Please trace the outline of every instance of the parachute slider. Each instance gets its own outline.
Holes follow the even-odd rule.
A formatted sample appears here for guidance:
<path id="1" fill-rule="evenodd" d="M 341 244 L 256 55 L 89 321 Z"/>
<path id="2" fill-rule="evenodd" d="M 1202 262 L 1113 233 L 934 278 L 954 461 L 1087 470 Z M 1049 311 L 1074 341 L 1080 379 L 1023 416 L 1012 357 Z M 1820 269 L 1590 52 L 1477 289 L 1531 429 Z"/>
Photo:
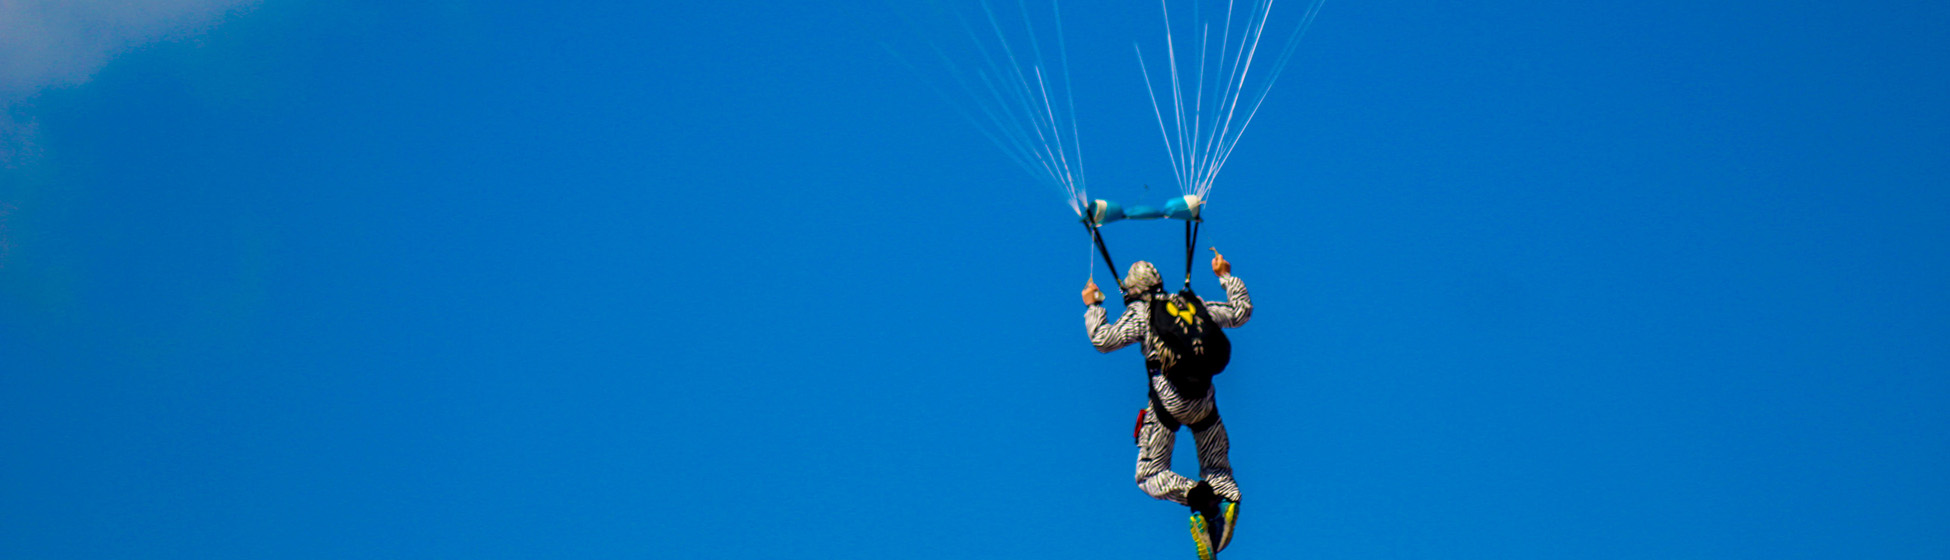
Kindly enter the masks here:
<path id="1" fill-rule="evenodd" d="M 1124 219 L 1125 215 L 1120 205 L 1114 202 L 1102 199 L 1096 199 L 1085 204 L 1083 222 L 1092 226 L 1098 226 Z"/>
<path id="2" fill-rule="evenodd" d="M 1196 222 L 1202 221 L 1200 216 L 1204 202 L 1198 195 L 1185 195 L 1168 201 L 1164 206 L 1165 216 L 1169 218 Z"/>
<path id="3" fill-rule="evenodd" d="M 1102 199 L 1092 200 L 1085 205 L 1082 221 L 1093 226 L 1098 226 L 1127 219 L 1134 220 L 1150 220 L 1166 218 L 1182 220 L 1193 222 L 1202 221 L 1200 217 L 1203 201 L 1196 195 L 1186 195 L 1168 200 L 1161 209 L 1155 207 L 1135 205 L 1127 209 L 1114 202 Z"/>
<path id="4" fill-rule="evenodd" d="M 1158 219 L 1166 217 L 1166 213 L 1156 208 L 1149 206 L 1141 206 L 1133 205 L 1125 211 L 1125 215 L 1126 219 L 1139 220 L 1149 220 Z"/>

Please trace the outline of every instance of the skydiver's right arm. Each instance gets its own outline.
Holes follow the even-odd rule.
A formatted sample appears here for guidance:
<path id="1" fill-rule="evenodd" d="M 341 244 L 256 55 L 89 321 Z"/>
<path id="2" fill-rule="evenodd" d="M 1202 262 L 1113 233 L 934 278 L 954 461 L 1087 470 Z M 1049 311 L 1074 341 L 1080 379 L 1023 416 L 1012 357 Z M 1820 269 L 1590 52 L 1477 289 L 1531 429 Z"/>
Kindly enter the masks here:
<path id="1" fill-rule="evenodd" d="M 1250 319 L 1253 309 L 1252 304 L 1243 282 L 1239 278 L 1229 275 L 1220 276 L 1220 282 L 1229 296 L 1226 302 L 1205 301 L 1205 307 L 1216 323 L 1223 328 L 1236 328 L 1243 325 Z"/>

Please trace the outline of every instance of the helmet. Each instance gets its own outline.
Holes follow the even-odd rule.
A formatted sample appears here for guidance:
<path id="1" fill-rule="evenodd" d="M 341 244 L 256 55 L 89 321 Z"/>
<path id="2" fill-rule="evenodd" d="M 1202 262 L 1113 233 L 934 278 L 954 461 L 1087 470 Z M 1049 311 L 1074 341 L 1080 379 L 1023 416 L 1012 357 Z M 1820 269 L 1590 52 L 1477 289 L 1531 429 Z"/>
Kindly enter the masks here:
<path id="1" fill-rule="evenodd" d="M 1159 291 L 1163 288 L 1160 277 L 1154 266 L 1146 261 L 1137 261 L 1132 264 L 1122 281 L 1122 290 L 1127 294 L 1135 295 Z"/>

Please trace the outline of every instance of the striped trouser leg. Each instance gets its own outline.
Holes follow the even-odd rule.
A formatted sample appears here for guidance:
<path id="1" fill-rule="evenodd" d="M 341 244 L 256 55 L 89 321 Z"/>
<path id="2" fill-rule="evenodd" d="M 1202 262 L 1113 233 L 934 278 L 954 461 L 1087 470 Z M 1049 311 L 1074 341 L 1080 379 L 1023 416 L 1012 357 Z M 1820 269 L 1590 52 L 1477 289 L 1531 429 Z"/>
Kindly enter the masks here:
<path id="1" fill-rule="evenodd" d="M 1240 492 L 1233 475 L 1228 456 L 1229 450 L 1229 440 L 1222 419 L 1217 417 L 1218 413 L 1215 406 L 1212 412 L 1214 417 L 1212 422 L 1202 430 L 1194 428 L 1193 434 L 1200 466 L 1201 477 L 1213 487 L 1214 493 L 1223 498 L 1235 502 L 1240 501 Z"/>
<path id="2" fill-rule="evenodd" d="M 1151 388 L 1155 399 L 1148 409 L 1139 436 L 1139 454 L 1136 477 L 1138 485 L 1151 497 L 1184 504 L 1187 491 L 1196 483 L 1171 471 L 1171 457 L 1178 422 L 1186 422 L 1193 433 L 1202 478 L 1210 484 L 1216 495 L 1237 503 L 1241 496 L 1229 462 L 1229 439 L 1216 405 L 1215 392 L 1208 386 L 1200 397 L 1190 398 L 1177 392 L 1177 388 L 1155 373 L 1151 378 Z M 1159 405 L 1175 422 L 1168 423 L 1158 417 Z"/>
<path id="3" fill-rule="evenodd" d="M 1187 492 L 1195 483 L 1171 470 L 1172 454 L 1175 441 L 1175 426 L 1168 427 L 1164 425 L 1154 407 L 1147 407 L 1138 438 L 1139 452 L 1136 471 L 1136 483 L 1148 495 L 1159 500 L 1168 500 L 1185 505 Z"/>

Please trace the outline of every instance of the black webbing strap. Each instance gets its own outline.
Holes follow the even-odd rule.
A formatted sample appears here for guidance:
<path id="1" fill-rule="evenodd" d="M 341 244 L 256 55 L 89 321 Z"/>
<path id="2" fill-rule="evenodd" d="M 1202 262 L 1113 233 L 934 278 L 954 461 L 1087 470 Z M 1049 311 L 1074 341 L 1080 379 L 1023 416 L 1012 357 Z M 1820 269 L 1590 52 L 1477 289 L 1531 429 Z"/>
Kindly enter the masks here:
<path id="1" fill-rule="evenodd" d="M 1167 430 L 1175 432 L 1181 424 L 1165 407 L 1154 388 L 1147 389 L 1151 412 Z M 1187 425 L 1195 433 L 1201 432 L 1217 423 L 1220 417 L 1215 405 L 1212 411 L 1201 421 Z"/>
<path id="2" fill-rule="evenodd" d="M 1190 281 L 1192 274 L 1198 228 L 1201 223 L 1193 220 L 1187 220 L 1185 228 L 1186 232 L 1186 261 L 1184 287 L 1189 290 Z"/>
<path id="3" fill-rule="evenodd" d="M 1117 287 L 1122 291 L 1121 278 L 1102 238 L 1095 224 L 1087 220 L 1084 223 L 1091 236 L 1100 254 L 1109 268 Z"/>

